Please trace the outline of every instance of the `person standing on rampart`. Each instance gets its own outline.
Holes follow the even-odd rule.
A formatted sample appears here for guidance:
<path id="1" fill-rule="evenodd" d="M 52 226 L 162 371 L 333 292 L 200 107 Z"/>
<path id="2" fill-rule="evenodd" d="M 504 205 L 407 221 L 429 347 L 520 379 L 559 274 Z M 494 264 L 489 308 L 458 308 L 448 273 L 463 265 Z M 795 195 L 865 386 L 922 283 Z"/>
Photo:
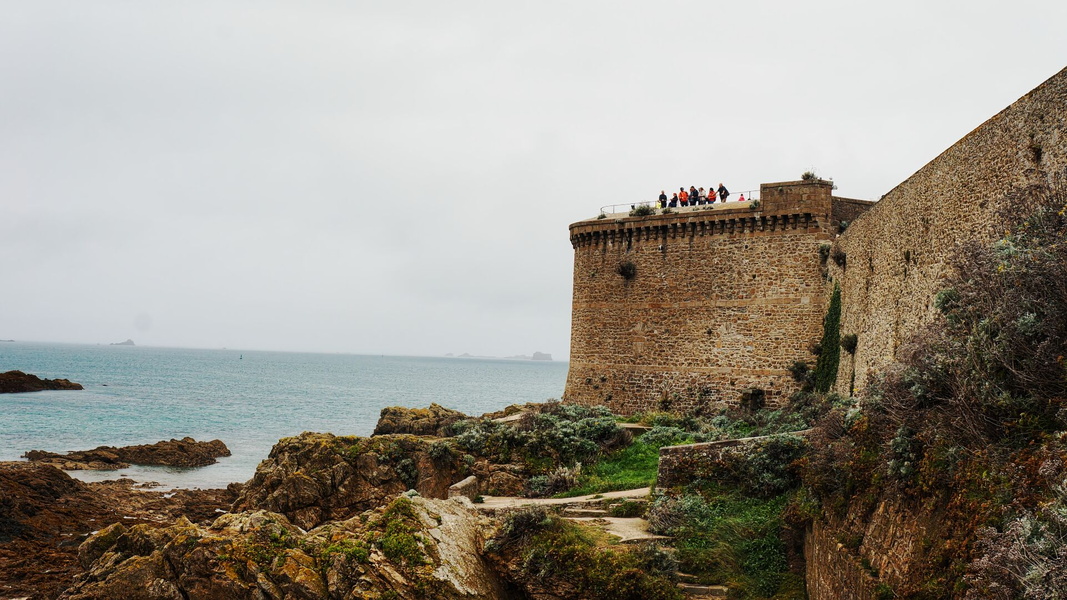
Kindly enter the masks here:
<path id="1" fill-rule="evenodd" d="M 717 193 L 715 187 L 710 187 L 708 191 L 708 204 L 714 204 L 717 199 Z"/>
<path id="2" fill-rule="evenodd" d="M 720 182 L 718 189 L 718 194 L 721 202 L 725 203 L 730 193 L 726 187 Z"/>
<path id="3" fill-rule="evenodd" d="M 677 206 L 679 202 L 679 200 L 678 193 L 674 193 L 670 201 L 668 206 L 672 208 Z"/>
<path id="4" fill-rule="evenodd" d="M 689 200 L 689 195 L 686 191 L 684 187 L 680 187 L 680 190 L 678 194 L 679 199 L 680 203 L 680 206 L 685 207 L 689 205 L 688 198 Z"/>
<path id="5" fill-rule="evenodd" d="M 691 186 L 689 190 L 690 206 L 697 206 L 699 198 L 698 191 L 695 186 Z"/>
<path id="6" fill-rule="evenodd" d="M 665 191 L 661 190 L 661 194 L 659 196 L 659 204 L 660 208 L 666 208 L 667 204 L 667 197 L 665 193 Z"/>

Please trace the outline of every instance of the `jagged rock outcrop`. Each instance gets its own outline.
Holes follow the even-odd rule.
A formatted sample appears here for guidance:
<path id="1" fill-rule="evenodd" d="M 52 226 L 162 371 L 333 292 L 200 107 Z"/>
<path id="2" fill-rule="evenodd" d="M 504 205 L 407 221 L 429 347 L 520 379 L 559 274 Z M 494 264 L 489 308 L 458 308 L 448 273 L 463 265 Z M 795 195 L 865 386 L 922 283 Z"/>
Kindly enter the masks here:
<path id="1" fill-rule="evenodd" d="M 128 526 L 139 523 L 170 521 L 183 514 L 198 521 L 207 519 L 208 524 L 218 516 L 218 511 L 232 503 L 234 495 L 225 490 L 177 490 L 166 493 L 137 488 L 131 480 L 83 483 L 52 466 L 25 462 L 0 462 L 0 597 L 54 598 L 81 569 L 76 557 L 77 545 L 88 533 L 120 520 Z"/>
<path id="2" fill-rule="evenodd" d="M 83 390 L 83 385 L 64 379 L 42 379 L 34 375 L 25 373 L 17 370 L 0 373 L 0 393 L 15 393 L 32 392 L 48 390 Z"/>
<path id="3" fill-rule="evenodd" d="M 396 406 L 383 408 L 376 426 L 373 435 L 396 434 L 403 434 L 433 436 L 451 436 L 450 426 L 455 422 L 469 418 L 466 414 L 439 405 L 432 402 L 428 408 L 408 408 Z"/>
<path id="4" fill-rule="evenodd" d="M 131 464 L 182 467 L 199 467 L 216 463 L 218 457 L 231 455 L 230 451 L 221 440 L 197 441 L 189 436 L 180 440 L 161 441 L 154 444 L 129 446 L 120 448 L 103 446 L 90 450 L 69 452 L 65 454 L 58 454 L 39 450 L 31 450 L 22 456 L 30 461 L 48 464 L 67 470 L 106 470 L 126 468 Z"/>
<path id="5" fill-rule="evenodd" d="M 10 542 L 14 539 L 39 540 L 77 532 L 87 518 L 105 518 L 110 512 L 107 507 L 88 496 L 86 485 L 72 478 L 58 469 L 51 466 L 12 462 L 0 464 L 0 543 Z"/>
<path id="6" fill-rule="evenodd" d="M 446 498 L 448 487 L 470 474 L 454 452 L 447 451 L 434 458 L 430 454 L 431 442 L 414 436 L 398 435 L 376 436 L 371 438 L 341 437 L 330 434 L 305 432 L 299 436 L 281 439 L 273 448 L 268 458 L 258 466 L 254 478 L 247 483 L 234 506 L 233 511 L 266 510 L 283 514 L 293 523 L 305 529 L 310 529 L 330 520 L 343 520 L 386 503 L 402 492 L 412 489 L 429 498 Z"/>
<path id="7" fill-rule="evenodd" d="M 286 598 L 315 599 L 346 598 L 394 598 L 401 600 L 420 598 L 487 600 L 510 596 L 480 556 L 484 536 L 491 523 L 459 501 L 400 497 L 389 504 L 341 522 L 331 522 L 305 533 L 279 514 L 262 511 L 223 515 L 209 527 L 198 527 L 183 519 L 164 529 L 116 524 L 85 541 L 78 552 L 88 571 L 61 597 L 66 600 L 142 599 L 211 600 Z"/>

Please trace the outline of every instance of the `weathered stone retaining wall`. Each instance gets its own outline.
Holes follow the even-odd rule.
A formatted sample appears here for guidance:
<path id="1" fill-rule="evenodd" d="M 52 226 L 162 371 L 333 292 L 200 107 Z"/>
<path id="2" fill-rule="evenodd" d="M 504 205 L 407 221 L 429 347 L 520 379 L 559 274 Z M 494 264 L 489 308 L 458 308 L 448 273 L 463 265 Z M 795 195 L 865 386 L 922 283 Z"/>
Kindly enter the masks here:
<path id="1" fill-rule="evenodd" d="M 837 530 L 817 521 L 806 533 L 804 540 L 804 556 L 807 568 L 805 580 L 809 600 L 869 600 L 877 597 L 877 580 L 863 567 L 861 563 L 837 538 Z"/>
<path id="2" fill-rule="evenodd" d="M 670 487 L 691 482 L 695 471 L 707 472 L 708 468 L 701 468 L 720 462 L 724 450 L 744 445 L 753 440 L 762 438 L 746 438 L 741 439 L 672 446 L 660 447 L 657 479 L 656 483 L 657 487 Z"/>
<path id="3" fill-rule="evenodd" d="M 584 404 L 602 404 L 621 414 L 652 410 L 697 412 L 737 401 L 743 389 L 762 388 L 770 405 L 779 402 L 796 388 L 787 369 L 795 360 L 811 360 L 809 348 L 820 337 L 827 296 L 819 245 L 832 241 L 837 225 L 833 218 L 832 182 L 816 181 L 763 184 L 760 207 L 717 208 L 643 217 L 587 220 L 570 226 L 575 257 L 570 369 L 563 399 Z M 844 212 L 855 214 L 856 200 Z"/>

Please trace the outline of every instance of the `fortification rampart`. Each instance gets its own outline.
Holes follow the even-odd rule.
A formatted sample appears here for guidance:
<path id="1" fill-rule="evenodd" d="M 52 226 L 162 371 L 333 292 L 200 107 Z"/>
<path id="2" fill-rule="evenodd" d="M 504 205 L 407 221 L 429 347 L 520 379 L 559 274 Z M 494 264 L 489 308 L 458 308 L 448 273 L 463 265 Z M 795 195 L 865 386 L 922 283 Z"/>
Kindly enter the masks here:
<path id="1" fill-rule="evenodd" d="M 1015 188 L 1044 183 L 1067 167 L 1067 72 L 1066 68 L 967 135 L 884 196 L 870 211 L 853 221 L 834 247 L 845 254 L 845 266 L 831 265 L 830 275 L 842 288 L 842 334 L 857 333 L 858 344 L 854 359 L 843 353 L 836 389 L 847 393 L 854 367 L 856 388 L 864 388 L 871 375 L 892 361 L 898 348 L 935 318 L 934 298 L 941 287 L 955 248 L 968 241 L 991 240 L 1004 233 L 1005 225 L 998 216 L 1005 207 L 1005 196 Z"/>
<path id="2" fill-rule="evenodd" d="M 743 389 L 761 388 L 772 405 L 796 388 L 787 369 L 795 360 L 810 360 L 809 346 L 819 338 L 827 296 L 819 245 L 832 240 L 837 228 L 831 182 L 815 180 L 763 184 L 759 206 L 718 205 L 644 217 L 587 220 L 571 225 L 571 239 L 575 252 L 571 361 L 564 399 L 574 402 L 606 405 L 620 414 L 659 409 L 694 412 L 738 400 Z"/>

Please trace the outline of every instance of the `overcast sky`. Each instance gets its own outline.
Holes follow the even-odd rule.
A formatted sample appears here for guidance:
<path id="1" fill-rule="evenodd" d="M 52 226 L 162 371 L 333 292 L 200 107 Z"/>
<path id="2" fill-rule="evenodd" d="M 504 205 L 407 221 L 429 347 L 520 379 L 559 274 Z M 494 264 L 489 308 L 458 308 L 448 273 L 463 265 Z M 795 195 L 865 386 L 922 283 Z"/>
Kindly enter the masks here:
<path id="1" fill-rule="evenodd" d="M 450 352 L 500 356 L 541 351 L 565 360 L 569 345 L 572 258 L 567 225 L 596 215 L 602 205 L 654 199 L 662 189 L 725 183 L 735 192 L 797 177 L 808 168 L 836 181 L 839 195 L 875 200 L 965 134 L 1067 65 L 1067 3 L 1054 0 L 1012 2 L 548 2 L 354 2 L 3 0 L 0 8 L 0 339 L 94 343 L 134 339 L 139 345 L 427 355 Z"/>

